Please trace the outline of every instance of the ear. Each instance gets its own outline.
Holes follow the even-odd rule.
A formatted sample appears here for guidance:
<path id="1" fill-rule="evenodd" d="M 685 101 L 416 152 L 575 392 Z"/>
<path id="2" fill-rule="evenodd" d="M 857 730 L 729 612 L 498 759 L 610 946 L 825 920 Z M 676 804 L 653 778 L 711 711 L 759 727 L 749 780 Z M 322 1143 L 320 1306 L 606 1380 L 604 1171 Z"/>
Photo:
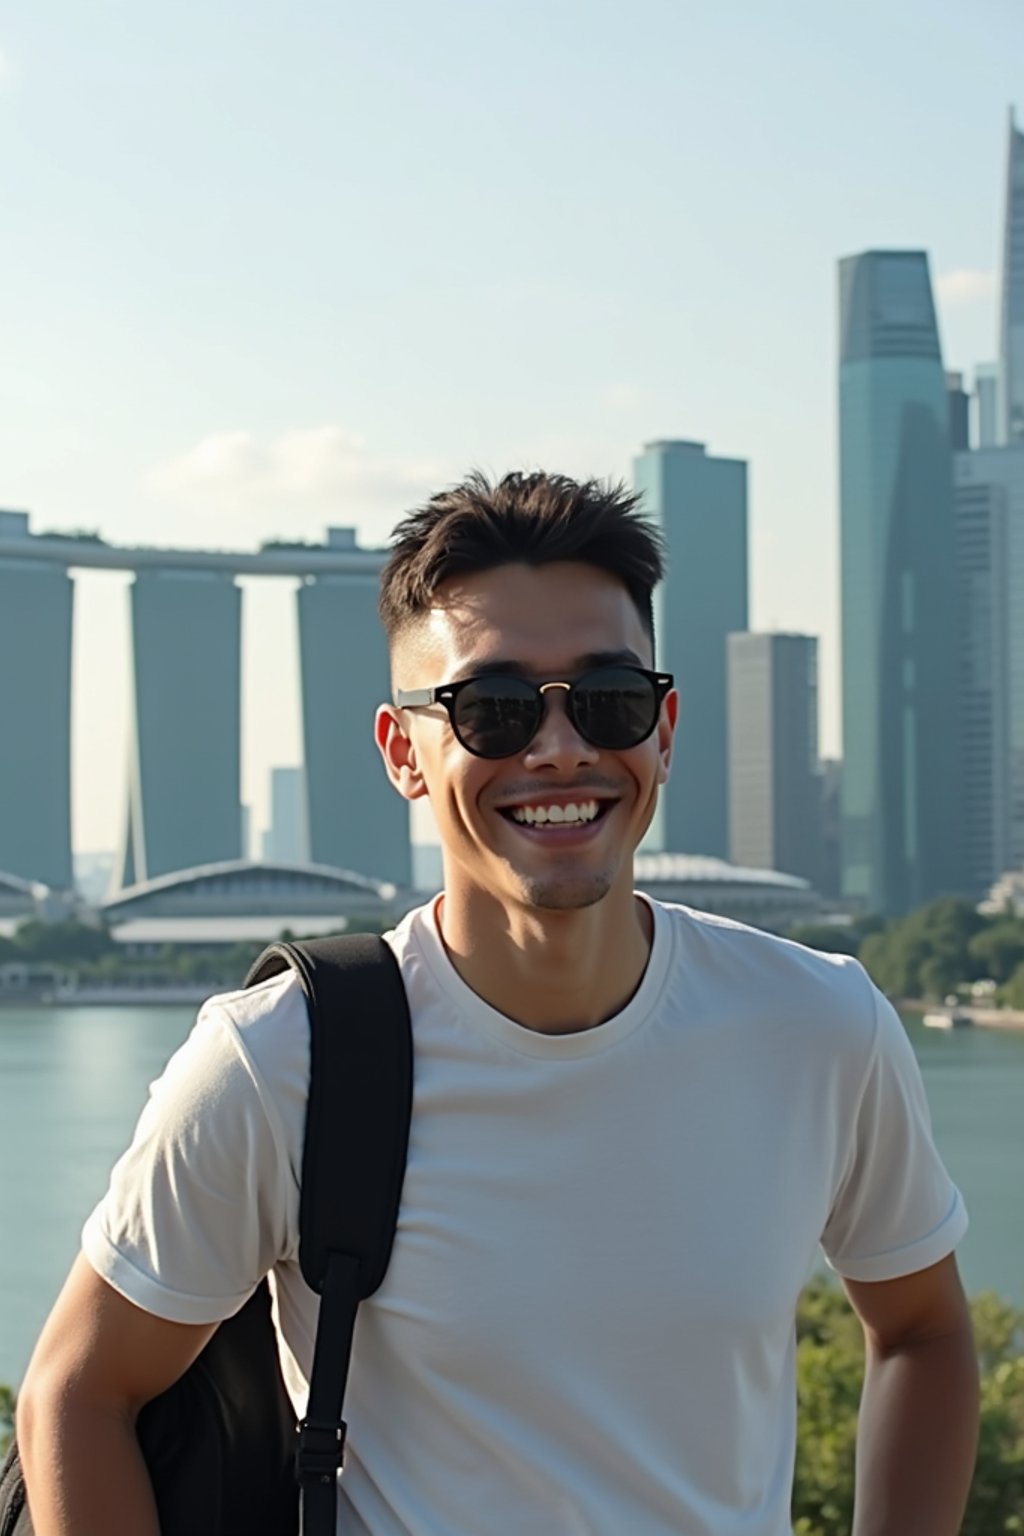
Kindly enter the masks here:
<path id="1" fill-rule="evenodd" d="M 678 706 L 679 700 L 677 690 L 673 689 L 665 696 L 657 728 L 657 738 L 659 757 L 657 781 L 659 785 L 666 783 L 669 777 L 673 741 L 678 715 Z"/>
<path id="2" fill-rule="evenodd" d="M 377 711 L 375 719 L 375 741 L 381 753 L 389 781 L 403 797 L 410 801 L 427 796 L 427 787 L 417 765 L 416 749 L 404 726 L 402 711 L 390 704 L 382 704 Z"/>

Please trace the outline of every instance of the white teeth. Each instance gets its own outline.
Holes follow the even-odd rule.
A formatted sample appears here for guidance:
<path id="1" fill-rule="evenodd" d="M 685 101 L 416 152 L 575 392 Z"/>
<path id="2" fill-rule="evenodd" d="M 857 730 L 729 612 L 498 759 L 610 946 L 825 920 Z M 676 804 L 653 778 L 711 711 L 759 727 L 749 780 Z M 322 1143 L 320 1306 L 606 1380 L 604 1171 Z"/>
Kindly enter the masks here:
<path id="1" fill-rule="evenodd" d="M 598 803 L 592 800 L 578 804 L 538 806 L 525 806 L 515 807 L 512 811 L 513 819 L 521 824 L 538 826 L 550 824 L 583 823 L 592 821 L 598 815 Z"/>

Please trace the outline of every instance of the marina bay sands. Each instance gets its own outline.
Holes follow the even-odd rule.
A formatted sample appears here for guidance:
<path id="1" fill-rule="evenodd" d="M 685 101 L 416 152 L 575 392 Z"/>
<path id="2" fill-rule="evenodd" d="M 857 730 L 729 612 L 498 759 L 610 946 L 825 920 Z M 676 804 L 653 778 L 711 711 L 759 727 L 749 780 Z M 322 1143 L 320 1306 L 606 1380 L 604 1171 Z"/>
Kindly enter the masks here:
<path id="1" fill-rule="evenodd" d="M 242 592 L 237 577 L 298 578 L 297 605 L 309 853 L 312 863 L 354 871 L 404 887 L 410 884 L 410 833 L 380 766 L 367 722 L 388 689 L 386 646 L 374 610 L 385 551 L 359 548 L 354 528 L 331 527 L 323 544 L 269 543 L 252 552 L 115 546 L 94 534 L 34 534 L 26 512 L 0 511 L 0 645 L 8 662 L 0 678 L 0 872 L 60 890 L 72 888 L 70 735 L 73 613 L 76 573 L 92 569 L 130 571 L 131 690 L 128 788 L 114 892 L 190 868 L 244 857 L 240 793 Z"/>

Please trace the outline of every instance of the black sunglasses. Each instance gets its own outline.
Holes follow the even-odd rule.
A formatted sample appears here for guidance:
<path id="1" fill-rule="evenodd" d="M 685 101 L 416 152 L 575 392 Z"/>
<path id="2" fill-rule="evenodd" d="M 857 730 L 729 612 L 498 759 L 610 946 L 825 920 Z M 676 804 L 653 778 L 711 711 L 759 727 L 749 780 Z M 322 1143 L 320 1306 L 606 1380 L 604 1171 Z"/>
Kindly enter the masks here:
<path id="1" fill-rule="evenodd" d="M 577 733 L 591 745 L 604 750 L 626 750 L 642 743 L 654 731 L 663 698 L 674 685 L 672 674 L 657 673 L 629 665 L 605 665 L 586 672 L 574 681 L 551 681 L 539 684 L 517 675 L 489 674 L 430 689 L 396 691 L 396 705 L 413 709 L 439 704 L 446 708 L 456 740 L 473 755 L 495 759 L 518 755 L 528 746 L 542 724 L 545 692 L 552 689 L 564 690 L 567 715 Z"/>

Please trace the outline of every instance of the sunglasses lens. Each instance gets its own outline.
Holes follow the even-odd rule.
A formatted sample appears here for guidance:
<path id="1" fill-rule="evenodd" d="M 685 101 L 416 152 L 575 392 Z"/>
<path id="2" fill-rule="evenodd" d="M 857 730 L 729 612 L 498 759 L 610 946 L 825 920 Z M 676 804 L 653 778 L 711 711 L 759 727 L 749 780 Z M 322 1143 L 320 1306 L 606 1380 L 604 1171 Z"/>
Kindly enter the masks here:
<path id="1" fill-rule="evenodd" d="M 457 737 L 467 750 L 481 757 L 498 758 L 515 755 L 524 750 L 537 729 L 541 713 L 541 704 L 536 692 L 530 685 L 515 677 L 494 676 L 475 680 L 459 691 L 454 706 L 453 726 Z"/>
<path id="2" fill-rule="evenodd" d="M 657 720 L 660 701 L 655 684 L 641 672 L 626 668 L 609 667 L 593 671 L 578 680 L 572 691 L 572 707 L 574 722 L 580 734 L 594 746 L 611 750 L 624 750 L 637 745 L 650 735 Z"/>

